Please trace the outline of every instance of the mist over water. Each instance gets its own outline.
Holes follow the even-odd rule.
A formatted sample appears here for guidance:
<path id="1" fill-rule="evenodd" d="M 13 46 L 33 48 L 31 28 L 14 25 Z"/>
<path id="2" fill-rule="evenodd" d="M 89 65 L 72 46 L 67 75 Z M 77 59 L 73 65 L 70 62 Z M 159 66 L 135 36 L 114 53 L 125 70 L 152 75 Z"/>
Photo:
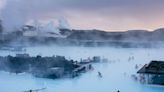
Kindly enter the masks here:
<path id="1" fill-rule="evenodd" d="M 0 92 L 22 92 L 35 89 L 45 88 L 47 89 L 41 92 L 117 92 L 118 90 L 121 92 L 164 92 L 164 87 L 145 84 L 143 84 L 133 78 L 132 75 L 137 75 L 137 71 L 144 65 L 153 60 L 157 60 L 164 61 L 164 27 L 153 31 L 143 30 L 131 30 L 128 28 L 137 28 L 135 27 L 150 29 L 157 27 L 161 27 L 161 18 L 164 14 L 159 10 L 163 8 L 162 1 L 145 0 L 141 2 L 129 0 L 93 0 L 87 1 L 83 0 L 0 0 L 0 56 L 7 56 L 9 55 L 14 56 L 17 54 L 22 54 L 26 53 L 31 56 L 35 56 L 39 55 L 43 57 L 56 55 L 65 56 L 67 60 L 71 59 L 79 61 L 82 59 L 86 59 L 94 56 L 98 56 L 109 60 L 108 62 L 104 62 L 93 64 L 94 69 L 85 73 L 75 78 L 52 79 L 40 78 L 35 77 L 31 74 L 26 73 L 16 74 L 3 71 L 0 71 Z M 75 24 L 75 28 L 80 28 L 80 30 L 72 29 L 67 20 L 69 20 L 71 24 Z M 85 28 L 95 27 L 97 29 L 89 30 L 82 30 L 81 28 Z M 112 28 L 110 30 L 114 32 L 105 32 L 109 30 L 95 30 L 100 28 L 105 29 Z M 119 29 L 126 32 L 117 32 L 112 29 Z M 101 72 L 102 78 L 97 75 Z M 138 69 L 136 69 L 136 65 L 138 65 Z M 129 29 L 127 31 L 123 29 Z M 0 63 L 0 65 L 6 65 Z M 64 63 L 63 66 L 67 66 Z M 137 6 L 141 5 L 141 7 Z M 133 57 L 133 59 L 129 58 Z"/>
<path id="2" fill-rule="evenodd" d="M 41 46 L 39 47 L 30 47 L 26 48 L 26 53 L 28 53 L 32 56 L 40 55 L 45 56 L 59 55 L 66 56 L 69 60 L 69 58 L 77 60 L 80 60 L 80 58 L 86 58 L 94 56 L 100 56 L 109 59 L 109 63 L 106 63 L 94 64 L 94 70 L 86 73 L 79 77 L 72 79 L 62 79 L 54 80 L 41 78 L 37 78 L 33 77 L 29 74 L 18 74 L 20 75 L 5 73 L 7 72 L 0 72 L 0 92 L 20 92 L 25 91 L 30 89 L 47 88 L 44 92 L 115 92 L 120 89 L 120 92 L 163 92 L 164 88 L 162 87 L 152 86 L 144 84 L 139 83 L 139 82 L 132 79 L 131 76 L 132 74 L 136 74 L 137 70 L 134 65 L 138 64 L 145 65 L 143 64 L 148 63 L 152 60 L 164 60 L 164 57 L 161 55 L 164 55 L 163 48 L 122 48 L 100 47 L 70 47 L 48 46 L 50 47 L 45 46 Z M 1 51 L 0 55 L 5 56 L 9 54 L 14 55 L 19 52 L 17 52 Z M 103 78 L 100 78 L 96 75 L 99 70 L 102 74 Z M 134 56 L 134 60 L 128 61 L 129 57 L 132 57 L 130 56 Z"/>

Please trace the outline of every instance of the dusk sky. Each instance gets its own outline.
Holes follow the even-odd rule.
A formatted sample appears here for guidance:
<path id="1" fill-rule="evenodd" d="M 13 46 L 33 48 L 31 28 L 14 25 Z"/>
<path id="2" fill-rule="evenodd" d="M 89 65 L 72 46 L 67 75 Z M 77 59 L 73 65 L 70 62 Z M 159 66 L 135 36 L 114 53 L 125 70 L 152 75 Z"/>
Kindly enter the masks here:
<path id="1" fill-rule="evenodd" d="M 24 23 L 34 19 L 37 19 L 43 21 L 48 21 L 57 19 L 59 17 L 63 17 L 69 21 L 71 28 L 76 29 L 97 29 L 109 31 L 123 31 L 135 29 L 146 29 L 151 31 L 152 30 L 159 28 L 164 27 L 164 0 L 0 0 L 0 2 L 1 14 L 2 20 L 5 15 L 4 19 L 9 18 L 7 21 L 9 23 L 14 24 L 13 21 L 20 21 L 20 23 Z M 18 18 L 22 18 L 23 19 L 18 19 Z"/>

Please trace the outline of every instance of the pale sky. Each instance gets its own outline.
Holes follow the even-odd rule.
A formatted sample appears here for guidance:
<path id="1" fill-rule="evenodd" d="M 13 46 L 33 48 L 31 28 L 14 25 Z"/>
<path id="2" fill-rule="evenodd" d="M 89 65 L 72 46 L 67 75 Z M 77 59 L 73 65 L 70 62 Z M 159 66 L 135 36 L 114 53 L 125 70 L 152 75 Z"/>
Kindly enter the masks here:
<path id="1" fill-rule="evenodd" d="M 151 31 L 152 30 L 159 28 L 164 27 L 164 0 L 0 0 L 0 4 L 1 12 L 2 16 L 5 16 L 7 23 L 15 24 L 15 21 L 20 22 L 19 24 L 24 22 L 28 22 L 29 20 L 38 19 L 44 21 L 54 20 L 59 17 L 61 16 L 66 18 L 69 22 L 71 26 L 71 28 L 76 29 L 98 29 L 108 31 L 123 31 L 135 29 L 146 29 Z M 5 6 L 3 1 L 7 1 Z M 22 18 L 23 19 L 18 19 L 18 18 Z"/>

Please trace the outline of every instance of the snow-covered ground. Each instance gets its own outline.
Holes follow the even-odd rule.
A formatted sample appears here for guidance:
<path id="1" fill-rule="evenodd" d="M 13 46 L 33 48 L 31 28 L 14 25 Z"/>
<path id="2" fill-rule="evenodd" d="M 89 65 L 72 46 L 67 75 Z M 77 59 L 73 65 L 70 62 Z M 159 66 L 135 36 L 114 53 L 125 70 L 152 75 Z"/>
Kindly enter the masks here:
<path id="1" fill-rule="evenodd" d="M 66 58 L 72 58 L 78 60 L 80 60 L 80 58 L 86 58 L 94 56 L 99 56 L 103 57 L 108 58 L 110 62 L 108 63 L 95 64 L 94 66 L 94 70 L 86 73 L 79 77 L 74 79 L 63 79 L 55 80 L 39 78 L 36 78 L 28 74 L 18 74 L 20 75 L 11 74 L 4 72 L 0 71 L 0 92 L 22 92 L 31 89 L 47 88 L 44 92 L 115 92 L 120 89 L 120 92 L 162 92 L 164 91 L 164 87 L 145 85 L 147 84 L 142 84 L 137 81 L 133 80 L 131 77 L 132 74 L 136 74 L 137 70 L 134 65 L 139 64 L 144 65 L 144 64 L 149 62 L 152 60 L 164 60 L 164 48 L 151 48 L 147 49 L 143 48 L 121 48 L 99 47 L 64 47 L 50 46 L 48 47 L 39 47 L 27 48 L 26 53 L 30 53 L 30 55 L 38 55 L 38 54 L 43 56 L 62 55 L 66 56 Z M 11 55 L 15 55 L 16 53 L 15 52 L 1 51 L 0 54 L 1 55 L 5 56 L 9 54 Z M 98 70 L 99 71 L 101 72 L 103 77 L 101 78 L 100 79 L 97 75 Z M 129 61 L 129 57 L 134 57 L 134 60 Z"/>

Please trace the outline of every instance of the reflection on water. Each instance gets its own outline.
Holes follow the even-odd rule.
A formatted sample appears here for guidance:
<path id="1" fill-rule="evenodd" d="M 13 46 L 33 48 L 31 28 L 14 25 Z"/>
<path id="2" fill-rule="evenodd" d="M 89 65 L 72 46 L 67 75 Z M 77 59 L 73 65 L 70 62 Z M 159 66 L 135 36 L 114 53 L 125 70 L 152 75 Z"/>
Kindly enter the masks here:
<path id="1" fill-rule="evenodd" d="M 53 80 L 49 79 L 37 78 L 33 77 L 28 74 L 22 74 L 18 75 L 6 73 L 4 72 L 0 72 L 0 92 L 20 92 L 31 89 L 35 89 L 42 88 L 46 87 L 47 88 L 44 92 L 115 92 L 120 89 L 120 92 L 163 92 L 164 88 L 164 87 L 151 86 L 143 84 L 141 84 L 131 78 L 131 74 L 136 74 L 137 69 L 135 69 L 135 65 L 138 64 L 143 64 L 147 63 L 152 60 L 164 60 L 163 54 L 164 55 L 163 49 L 145 49 L 139 48 L 135 49 L 131 48 L 132 49 L 110 48 L 104 47 L 102 48 L 98 47 L 93 48 L 79 47 L 34 47 L 32 48 L 27 48 L 26 52 L 32 55 L 37 55 L 39 54 L 45 56 L 59 55 L 63 55 L 67 57 L 68 58 L 72 58 L 78 60 L 80 60 L 80 58 L 85 58 L 95 56 L 99 56 L 103 57 L 108 58 L 110 62 L 109 63 L 95 64 L 94 66 L 94 70 L 86 73 L 81 76 L 77 78 L 71 79 L 65 79 Z M 1 51 L 0 55 L 4 56 L 9 54 L 12 55 L 17 54 L 13 52 Z M 100 71 L 103 77 L 102 78 L 98 77 L 98 71 Z M 134 57 L 134 59 L 129 61 L 129 57 Z"/>

